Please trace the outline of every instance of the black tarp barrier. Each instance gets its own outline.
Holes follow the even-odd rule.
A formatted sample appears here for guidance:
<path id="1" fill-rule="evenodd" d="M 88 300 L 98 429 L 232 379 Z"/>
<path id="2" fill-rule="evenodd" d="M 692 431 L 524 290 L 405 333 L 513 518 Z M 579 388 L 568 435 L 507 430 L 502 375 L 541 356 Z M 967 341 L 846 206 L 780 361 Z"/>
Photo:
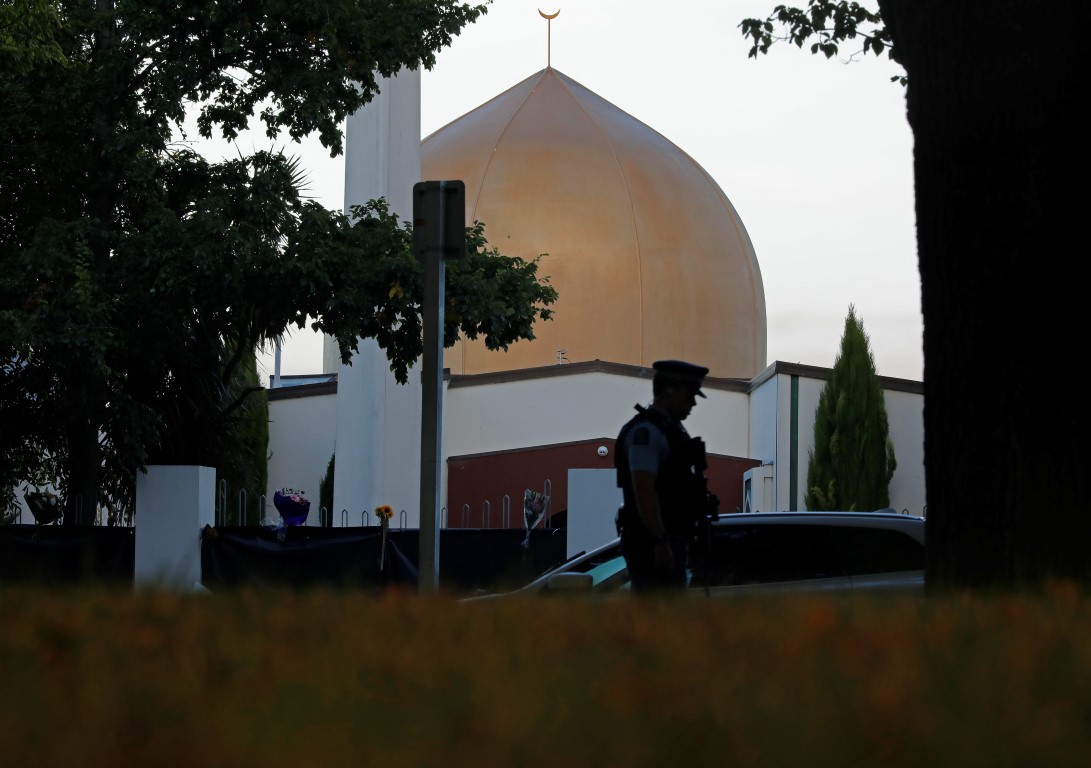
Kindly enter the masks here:
<path id="1" fill-rule="evenodd" d="M 440 530 L 439 583 L 441 588 L 453 591 L 470 593 L 502 591 L 520 587 L 566 559 L 567 533 L 565 529 L 534 529 L 525 548 L 527 533 L 524 529 L 479 529 L 453 528 Z M 415 547 L 419 540 L 416 531 L 410 530 Z"/>
<path id="2" fill-rule="evenodd" d="M 349 528 L 287 527 L 282 532 L 258 526 L 216 528 L 206 527 L 202 534 L 201 553 L 202 583 L 211 590 L 247 586 L 262 588 L 330 588 L 377 589 L 392 585 L 418 589 L 419 529 L 390 529 L 382 570 L 379 566 L 381 534 L 377 526 Z M 103 583 L 132 586 L 135 556 L 135 530 L 130 527 L 10 525 L 0 527 L 0 585 L 23 584 L 69 585 Z M 440 529 L 439 585 L 442 589 L 465 594 L 515 589 L 566 559 L 567 536 L 564 528 L 536 529 L 528 535 L 521 529 L 466 529 Z"/>
<path id="3" fill-rule="evenodd" d="M 378 588 L 395 584 L 417 589 L 417 568 L 410 558 L 406 557 L 392 535 L 388 535 L 386 554 L 380 570 L 381 533 L 375 528 L 329 528 L 293 526 L 278 530 L 262 527 L 247 526 L 243 527 L 206 527 L 202 534 L 201 559 L 203 585 L 210 590 L 247 586 L 261 588 Z"/>
<path id="4" fill-rule="evenodd" d="M 393 529 L 388 532 L 386 556 L 380 571 L 381 534 L 377 526 L 330 528 L 299 526 L 278 530 L 261 527 L 206 527 L 201 540 L 202 582 L 209 590 L 247 586 L 286 588 L 352 588 L 375 589 L 396 585 L 418 589 L 419 529 Z M 490 592 L 521 586 L 549 568 L 565 560 L 567 539 L 565 529 L 534 530 L 525 548 L 526 531 L 515 529 L 440 529 L 439 587 L 457 593 Z"/>
<path id="5" fill-rule="evenodd" d="M 29 584 L 64 585 L 100 583 L 132 586 L 135 557 L 135 530 L 130 527 L 35 525 L 15 524 L 0 527 L 0 585 Z"/>

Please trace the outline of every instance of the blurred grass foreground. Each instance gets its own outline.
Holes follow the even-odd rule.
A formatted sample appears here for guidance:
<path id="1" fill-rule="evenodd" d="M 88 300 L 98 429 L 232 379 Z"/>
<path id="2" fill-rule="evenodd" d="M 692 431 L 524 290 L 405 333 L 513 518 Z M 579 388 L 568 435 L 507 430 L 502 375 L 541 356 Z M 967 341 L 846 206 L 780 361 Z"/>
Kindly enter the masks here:
<path id="1" fill-rule="evenodd" d="M 1080 589 L 1059 584 L 1040 594 L 886 600 L 818 597 L 727 600 L 496 600 L 472 603 L 408 593 L 260 592 L 185 595 L 121 590 L 0 590 L 0 764 L 7 766 L 475 766 L 893 766 L 1086 766 L 1091 755 L 1091 601 Z"/>

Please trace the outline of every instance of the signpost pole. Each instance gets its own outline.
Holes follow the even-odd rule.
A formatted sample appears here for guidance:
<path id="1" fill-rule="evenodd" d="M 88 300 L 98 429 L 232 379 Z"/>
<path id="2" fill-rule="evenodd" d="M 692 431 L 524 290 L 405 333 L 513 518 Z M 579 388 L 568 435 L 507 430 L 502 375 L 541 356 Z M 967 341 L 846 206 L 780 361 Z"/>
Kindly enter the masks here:
<path id="1" fill-rule="evenodd" d="M 422 593 L 436 592 L 439 587 L 439 530 L 441 513 L 443 368 L 445 260 L 465 253 L 465 189 L 462 181 L 422 181 L 414 185 L 414 252 L 422 262 L 424 274 L 422 313 L 423 333 L 422 371 L 422 412 L 420 496 L 419 587 Z"/>

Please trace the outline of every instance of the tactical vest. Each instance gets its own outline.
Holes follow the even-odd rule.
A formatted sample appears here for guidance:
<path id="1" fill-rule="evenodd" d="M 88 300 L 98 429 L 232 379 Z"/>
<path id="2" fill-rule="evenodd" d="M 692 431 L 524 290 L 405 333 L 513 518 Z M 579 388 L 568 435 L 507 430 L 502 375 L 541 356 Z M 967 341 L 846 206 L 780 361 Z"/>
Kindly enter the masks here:
<path id="1" fill-rule="evenodd" d="M 669 451 L 657 474 L 656 491 L 665 528 L 668 534 L 686 536 L 692 535 L 696 522 L 706 511 L 708 502 L 707 481 L 704 474 L 707 462 L 703 440 L 690 437 L 681 424 L 658 411 L 637 405 L 638 414 L 623 427 L 616 441 L 615 460 L 618 487 L 623 491 L 623 507 L 619 514 L 619 522 L 622 527 L 637 525 L 644 526 L 638 514 L 630 478 L 629 461 L 626 439 L 631 430 L 643 423 L 650 422 L 664 434 L 668 442 Z"/>

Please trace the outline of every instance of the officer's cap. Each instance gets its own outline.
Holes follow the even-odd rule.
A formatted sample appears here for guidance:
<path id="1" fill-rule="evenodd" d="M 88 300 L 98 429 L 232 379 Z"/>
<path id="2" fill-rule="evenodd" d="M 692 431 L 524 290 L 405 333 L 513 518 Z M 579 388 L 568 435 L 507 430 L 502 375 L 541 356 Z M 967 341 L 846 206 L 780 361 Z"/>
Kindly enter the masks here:
<path id="1" fill-rule="evenodd" d="M 697 396 L 706 397 L 700 388 L 705 377 L 709 372 L 708 368 L 677 360 L 662 360 L 653 363 L 653 368 L 660 376 L 692 386 Z"/>

